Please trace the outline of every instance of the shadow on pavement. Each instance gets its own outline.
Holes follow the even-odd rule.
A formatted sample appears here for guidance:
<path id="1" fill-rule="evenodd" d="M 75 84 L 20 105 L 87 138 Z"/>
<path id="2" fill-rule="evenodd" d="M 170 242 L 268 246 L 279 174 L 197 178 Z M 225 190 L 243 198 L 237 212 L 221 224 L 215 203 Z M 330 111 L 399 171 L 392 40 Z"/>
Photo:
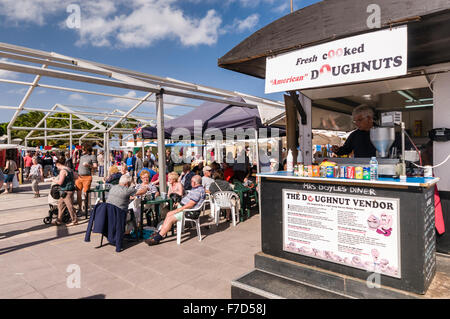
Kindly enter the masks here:
<path id="1" fill-rule="evenodd" d="M 21 234 L 30 232 L 44 229 L 48 228 L 55 227 L 54 225 L 46 224 L 41 224 L 43 225 L 38 225 L 34 226 L 24 229 L 19 230 L 15 230 L 4 233 L 0 233 L 0 237 L 5 237 L 1 239 L 6 239 Z"/>
<path id="2" fill-rule="evenodd" d="M 105 299 L 106 296 L 103 294 L 96 294 L 98 295 L 94 295 L 80 298 L 78 299 Z"/>
<path id="3" fill-rule="evenodd" d="M 53 240 L 58 239 L 65 237 L 68 237 L 85 233 L 86 232 L 85 230 L 78 232 L 70 234 L 68 233 L 67 228 L 63 227 L 58 227 L 57 231 L 57 235 L 56 237 L 40 240 L 33 242 L 22 244 L 21 244 L 14 246 L 3 248 L 0 249 L 0 256 L 8 253 L 11 252 L 37 245 L 48 242 Z"/>

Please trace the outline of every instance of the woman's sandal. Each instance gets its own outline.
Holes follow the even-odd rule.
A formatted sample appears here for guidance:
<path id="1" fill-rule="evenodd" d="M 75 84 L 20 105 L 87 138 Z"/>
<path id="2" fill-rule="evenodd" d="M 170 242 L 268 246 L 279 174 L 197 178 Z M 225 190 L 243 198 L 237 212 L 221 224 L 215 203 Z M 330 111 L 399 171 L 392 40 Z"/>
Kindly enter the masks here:
<path id="1" fill-rule="evenodd" d="M 54 225 L 59 226 L 63 225 L 64 224 L 60 221 L 59 220 L 55 220 L 54 223 Z"/>
<path id="2" fill-rule="evenodd" d="M 78 221 L 74 221 L 76 222 L 72 222 L 68 224 L 65 225 L 68 227 L 78 225 Z"/>

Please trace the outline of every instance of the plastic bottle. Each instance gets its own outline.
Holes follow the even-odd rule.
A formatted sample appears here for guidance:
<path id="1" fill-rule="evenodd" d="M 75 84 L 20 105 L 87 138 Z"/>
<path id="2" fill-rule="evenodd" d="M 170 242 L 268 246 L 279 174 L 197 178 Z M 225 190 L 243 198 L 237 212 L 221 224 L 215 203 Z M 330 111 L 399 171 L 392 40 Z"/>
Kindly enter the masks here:
<path id="1" fill-rule="evenodd" d="M 298 148 L 297 163 L 298 164 L 303 164 L 303 160 L 302 153 L 300 149 L 301 148 Z"/>
<path id="2" fill-rule="evenodd" d="M 378 163 L 376 159 L 376 157 L 371 157 L 370 164 L 370 179 L 373 180 L 378 180 Z"/>
<path id="3" fill-rule="evenodd" d="M 287 167 L 287 171 L 289 172 L 293 172 L 294 170 L 293 155 L 291 150 L 289 150 L 288 153 L 286 161 Z"/>

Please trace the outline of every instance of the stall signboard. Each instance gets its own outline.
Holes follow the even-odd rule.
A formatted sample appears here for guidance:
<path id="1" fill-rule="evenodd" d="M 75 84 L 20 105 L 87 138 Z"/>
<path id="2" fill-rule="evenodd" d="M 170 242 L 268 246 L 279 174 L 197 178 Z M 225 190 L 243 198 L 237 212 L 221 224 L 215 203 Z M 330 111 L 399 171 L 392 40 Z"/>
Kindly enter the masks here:
<path id="1" fill-rule="evenodd" d="M 289 252 L 320 259 L 393 277 L 401 278 L 400 257 L 400 232 L 399 199 L 363 196 L 355 196 L 339 194 L 283 189 L 283 250 Z"/>
<path id="2" fill-rule="evenodd" d="M 380 79 L 405 75 L 407 71 L 407 25 L 394 28 L 372 32 L 327 43 L 267 58 L 266 64 L 265 94 L 272 93 L 326 86 Z"/>

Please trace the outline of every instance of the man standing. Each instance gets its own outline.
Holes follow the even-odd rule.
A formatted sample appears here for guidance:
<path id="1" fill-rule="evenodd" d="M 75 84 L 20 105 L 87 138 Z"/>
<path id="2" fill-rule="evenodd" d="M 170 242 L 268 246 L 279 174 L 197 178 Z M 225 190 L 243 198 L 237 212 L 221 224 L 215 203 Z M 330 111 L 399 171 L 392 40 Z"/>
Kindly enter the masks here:
<path id="1" fill-rule="evenodd" d="M 96 156 L 91 155 L 92 151 L 92 147 L 88 145 L 84 144 L 82 147 L 82 155 L 79 160 L 78 173 L 79 176 L 75 184 L 77 191 L 77 199 L 79 210 L 81 210 L 82 206 L 82 199 L 86 197 L 87 192 L 90 188 L 92 181 L 92 170 L 97 168 L 97 161 Z"/>
<path id="2" fill-rule="evenodd" d="M 196 209 L 202 206 L 206 196 L 205 190 L 201 184 L 202 180 L 199 175 L 194 175 L 191 180 L 191 191 L 181 200 L 180 207 L 167 213 L 166 217 L 162 226 L 159 232 L 155 232 L 150 238 L 144 241 L 149 245 L 154 245 L 158 244 L 164 238 L 167 233 L 177 221 L 181 221 L 184 213 L 183 211 L 187 209 Z"/>
<path id="3" fill-rule="evenodd" d="M 100 177 L 104 177 L 104 158 L 103 151 L 100 151 L 97 157 L 98 169 L 98 176 Z"/>
<path id="4" fill-rule="evenodd" d="M 191 190 L 192 186 L 191 185 L 191 180 L 194 175 L 195 175 L 191 170 L 191 164 L 184 164 L 183 167 L 183 171 L 180 177 L 180 182 L 181 182 L 183 186 L 185 191 L 190 190 Z M 201 180 L 200 183 L 201 185 Z"/>
<path id="5" fill-rule="evenodd" d="M 32 157 L 31 157 L 29 152 L 26 152 L 26 156 L 24 158 L 24 177 L 27 178 L 28 178 L 30 171 L 32 165 L 33 165 L 32 161 Z"/>
<path id="6" fill-rule="evenodd" d="M 174 170 L 174 162 L 172 158 L 172 155 L 170 149 L 166 149 L 166 165 L 167 173 L 173 172 Z"/>
<path id="7" fill-rule="evenodd" d="M 372 108 L 366 105 L 360 105 L 354 109 L 352 113 L 353 121 L 357 128 L 357 129 L 350 134 L 342 147 L 339 147 L 335 145 L 332 148 L 333 153 L 339 156 L 343 155 L 347 155 L 353 152 L 355 158 L 369 158 L 376 155 L 376 149 L 371 142 L 370 137 L 370 130 L 373 126 L 374 113 Z"/>
<path id="8" fill-rule="evenodd" d="M 126 160 L 126 163 L 128 171 L 133 178 L 134 174 L 133 176 L 135 169 L 136 157 L 134 156 L 132 151 L 129 151 L 128 154 L 128 156 Z"/>
<path id="9" fill-rule="evenodd" d="M 49 173 L 52 173 L 53 171 L 53 159 L 49 151 L 47 151 L 43 158 L 44 177 L 48 177 Z"/>

